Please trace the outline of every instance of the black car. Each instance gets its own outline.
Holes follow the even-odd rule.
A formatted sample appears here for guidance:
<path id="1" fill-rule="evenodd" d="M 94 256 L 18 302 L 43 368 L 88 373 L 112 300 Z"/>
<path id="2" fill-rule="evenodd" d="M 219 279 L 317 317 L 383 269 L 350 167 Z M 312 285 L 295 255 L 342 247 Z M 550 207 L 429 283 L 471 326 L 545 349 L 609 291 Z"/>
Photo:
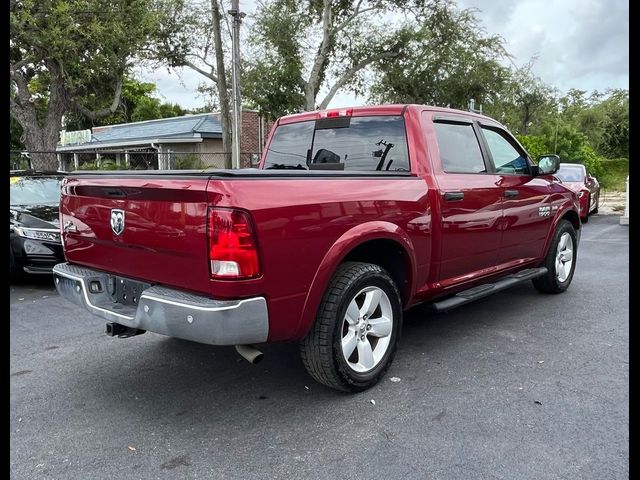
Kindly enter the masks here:
<path id="1" fill-rule="evenodd" d="M 54 265 L 65 260 L 60 237 L 59 218 L 60 184 L 65 175 L 65 172 L 52 172 L 28 170 L 10 171 L 10 275 L 14 276 L 25 272 L 31 274 L 50 274 Z"/>

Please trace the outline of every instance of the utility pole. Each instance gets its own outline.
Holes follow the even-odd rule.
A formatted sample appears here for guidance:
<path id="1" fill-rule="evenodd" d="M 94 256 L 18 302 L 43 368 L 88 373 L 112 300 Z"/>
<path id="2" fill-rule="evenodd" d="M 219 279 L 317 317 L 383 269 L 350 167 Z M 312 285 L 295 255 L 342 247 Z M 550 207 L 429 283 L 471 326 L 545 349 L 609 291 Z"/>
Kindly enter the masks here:
<path id="1" fill-rule="evenodd" d="M 554 150 L 554 154 L 557 154 L 557 140 L 558 136 L 559 120 L 560 107 L 558 105 L 556 113 L 556 124 L 555 135 Z"/>
<path id="2" fill-rule="evenodd" d="M 240 25 L 245 14 L 239 11 L 239 0 L 232 0 L 232 9 L 227 12 L 233 17 L 232 24 L 232 81 L 233 113 L 232 134 L 233 138 L 232 145 L 232 168 L 240 168 L 241 121 L 241 104 L 240 81 Z"/>

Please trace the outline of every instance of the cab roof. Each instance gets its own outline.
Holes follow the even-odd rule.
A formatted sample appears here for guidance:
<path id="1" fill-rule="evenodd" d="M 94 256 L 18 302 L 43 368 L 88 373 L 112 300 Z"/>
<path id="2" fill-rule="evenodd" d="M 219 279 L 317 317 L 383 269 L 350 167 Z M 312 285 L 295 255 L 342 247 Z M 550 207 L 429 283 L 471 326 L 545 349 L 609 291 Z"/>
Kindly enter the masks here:
<path id="1" fill-rule="evenodd" d="M 408 109 L 414 109 L 427 110 L 446 114 L 447 113 L 460 114 L 478 119 L 483 119 L 495 123 L 500 123 L 489 117 L 472 112 L 443 107 L 414 104 L 387 104 L 385 105 L 378 105 L 342 107 L 298 113 L 284 116 L 279 119 L 278 124 L 284 124 L 312 120 L 325 116 L 330 113 L 337 113 L 337 116 L 350 116 L 354 117 L 378 115 L 401 115 Z"/>

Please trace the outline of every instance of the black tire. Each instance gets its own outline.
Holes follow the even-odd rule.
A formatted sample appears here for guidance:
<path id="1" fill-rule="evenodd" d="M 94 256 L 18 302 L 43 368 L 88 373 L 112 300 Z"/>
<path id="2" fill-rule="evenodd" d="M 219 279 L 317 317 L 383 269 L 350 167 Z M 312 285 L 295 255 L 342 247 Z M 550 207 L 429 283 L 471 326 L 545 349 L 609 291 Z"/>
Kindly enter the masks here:
<path id="1" fill-rule="evenodd" d="M 402 305 L 399 291 L 393 280 L 383 268 L 374 264 L 355 262 L 346 262 L 338 267 L 323 297 L 313 326 L 307 335 L 300 343 L 301 358 L 309 374 L 318 382 L 335 389 L 350 392 L 362 391 L 375 385 L 385 373 L 393 359 L 402 328 Z M 393 318 L 390 339 L 383 356 L 371 370 L 361 373 L 352 368 L 343 354 L 341 341 L 344 334 L 345 319 L 348 307 L 352 300 L 360 298 L 357 294 L 367 287 L 376 287 L 384 292 L 389 301 Z M 369 343 L 369 334 L 365 332 L 365 337 Z M 374 337 L 371 341 L 379 341 Z"/>
<path id="2" fill-rule="evenodd" d="M 561 219 L 553 236 L 549 250 L 542 265 L 546 267 L 548 271 L 545 275 L 536 278 L 532 280 L 534 287 L 541 292 L 546 293 L 553 293 L 555 294 L 564 292 L 569 286 L 574 275 L 577 258 L 577 238 L 575 230 L 572 224 L 567 220 Z M 572 242 L 572 262 L 569 273 L 565 279 L 561 281 L 556 270 L 556 258 L 558 254 L 558 246 L 562 237 L 565 233 L 569 234 Z"/>

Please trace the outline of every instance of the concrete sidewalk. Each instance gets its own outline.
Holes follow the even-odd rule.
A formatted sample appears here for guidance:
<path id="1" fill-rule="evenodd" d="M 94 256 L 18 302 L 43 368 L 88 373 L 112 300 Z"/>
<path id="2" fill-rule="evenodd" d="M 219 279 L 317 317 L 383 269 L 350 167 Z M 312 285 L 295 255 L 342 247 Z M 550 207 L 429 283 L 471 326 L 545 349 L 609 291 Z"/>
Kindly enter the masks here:
<path id="1" fill-rule="evenodd" d="M 625 192 L 611 191 L 607 191 L 603 189 L 600 194 L 600 200 L 598 213 L 601 215 L 623 215 L 626 201 Z"/>

